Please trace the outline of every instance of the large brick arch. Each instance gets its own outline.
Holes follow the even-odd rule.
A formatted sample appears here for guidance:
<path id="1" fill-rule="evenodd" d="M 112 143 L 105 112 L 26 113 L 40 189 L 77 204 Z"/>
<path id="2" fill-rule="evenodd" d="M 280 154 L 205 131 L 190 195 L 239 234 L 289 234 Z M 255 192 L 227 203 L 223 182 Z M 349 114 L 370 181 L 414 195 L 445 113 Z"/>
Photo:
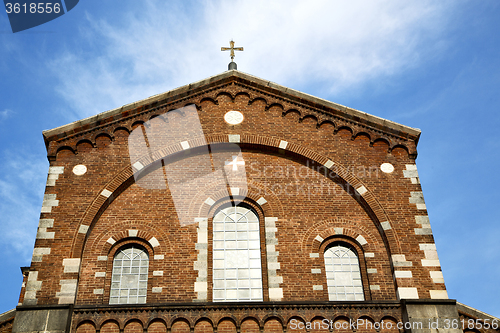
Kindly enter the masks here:
<path id="1" fill-rule="evenodd" d="M 281 151 L 316 163 L 324 166 L 335 173 L 335 181 L 357 201 L 375 224 L 389 252 L 389 255 L 401 253 L 400 243 L 392 228 L 384 231 L 380 222 L 388 222 L 391 226 L 392 223 L 375 196 L 365 184 L 340 163 L 294 142 L 287 142 L 283 149 L 284 141 L 279 138 L 257 135 L 238 134 L 238 143 L 250 150 L 264 151 L 268 150 Z M 100 191 L 86 210 L 74 234 L 72 248 L 72 258 L 80 258 L 87 238 L 91 231 L 93 226 L 110 204 L 125 190 L 134 183 L 134 173 L 138 176 L 146 174 L 162 159 L 186 153 L 179 141 L 179 143 L 160 149 L 150 154 L 146 154 L 123 169 L 108 182 Z M 191 151 L 207 145 L 230 143 L 230 134 L 214 134 L 203 137 L 198 137 L 187 141 Z M 89 226 L 89 233 L 83 234 L 78 232 L 81 225 Z"/>

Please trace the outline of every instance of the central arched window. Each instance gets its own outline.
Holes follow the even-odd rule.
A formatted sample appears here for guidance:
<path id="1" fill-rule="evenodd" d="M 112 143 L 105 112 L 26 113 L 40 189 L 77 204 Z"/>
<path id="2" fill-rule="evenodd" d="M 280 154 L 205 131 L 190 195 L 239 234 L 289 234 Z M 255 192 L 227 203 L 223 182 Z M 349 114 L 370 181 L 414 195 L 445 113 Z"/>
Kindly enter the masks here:
<path id="1" fill-rule="evenodd" d="M 257 214 L 251 209 L 240 206 L 231 206 L 218 211 L 213 218 L 213 302 L 236 301 L 263 301 L 259 221 Z"/>
<path id="2" fill-rule="evenodd" d="M 327 281 L 329 301 L 352 300 L 360 301 L 364 300 L 364 295 L 362 283 L 358 256 L 353 248 L 344 246 L 343 244 L 335 243 L 324 251 L 325 268 Z"/>
<path id="3" fill-rule="evenodd" d="M 129 304 L 146 303 L 148 274 L 149 258 L 148 253 L 142 248 L 135 245 L 134 246 L 123 248 L 116 252 L 113 263 L 112 279 L 110 293 L 110 304 Z"/>

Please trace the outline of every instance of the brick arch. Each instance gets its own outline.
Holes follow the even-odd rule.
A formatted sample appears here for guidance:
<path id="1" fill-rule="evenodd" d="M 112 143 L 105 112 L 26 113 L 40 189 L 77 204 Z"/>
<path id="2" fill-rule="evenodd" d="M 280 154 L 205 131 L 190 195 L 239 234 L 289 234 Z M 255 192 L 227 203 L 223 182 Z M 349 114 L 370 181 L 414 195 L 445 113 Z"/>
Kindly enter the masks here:
<path id="1" fill-rule="evenodd" d="M 248 315 L 242 318 L 239 323 L 239 327 L 241 327 L 242 326 L 244 322 L 248 321 L 252 321 L 256 323 L 258 326 L 260 330 L 262 330 L 264 326 L 264 322 L 258 318 L 257 317 Z"/>
<path id="2" fill-rule="evenodd" d="M 400 243 L 392 228 L 382 231 L 381 222 L 386 222 L 390 225 L 390 220 L 374 194 L 362 182 L 339 163 L 329 158 L 299 144 L 282 140 L 280 138 L 246 134 L 241 134 L 237 143 L 259 148 L 265 147 L 297 155 L 317 163 L 334 172 L 338 183 L 361 205 L 379 230 L 382 237 L 391 255 L 401 253 Z M 83 225 L 92 227 L 113 200 L 134 183 L 134 173 L 138 176 L 146 174 L 155 163 L 168 156 L 185 152 L 180 142 L 161 149 L 151 154 L 146 154 L 123 169 L 106 184 L 88 207 L 75 231 L 73 239 L 72 253 L 74 258 L 81 257 L 85 241 L 84 235 L 78 232 L 80 226 Z M 197 137 L 187 141 L 190 149 L 222 143 L 230 143 L 229 134 L 212 134 L 205 137 Z M 286 141 L 285 149 L 281 148 Z"/>
<path id="3" fill-rule="evenodd" d="M 365 244 L 359 244 L 362 249 L 366 252 L 371 252 L 373 244 L 379 243 L 375 235 L 365 228 L 361 226 L 356 226 L 352 225 L 351 221 L 347 219 L 338 218 L 336 219 L 331 219 L 317 222 L 308 229 L 305 233 L 302 240 L 301 246 L 304 253 L 317 253 L 323 241 L 317 240 L 318 236 L 324 240 L 333 236 L 346 236 L 356 240 L 360 235 L 368 242 Z M 336 228 L 343 228 L 343 233 L 339 235 L 336 231 Z"/>
<path id="4" fill-rule="evenodd" d="M 278 314 L 274 314 L 270 313 L 272 314 L 266 314 L 262 319 L 262 327 L 264 328 L 267 322 L 274 320 L 278 321 L 281 325 L 282 329 L 284 329 L 287 322 L 285 319 L 285 318 Z"/>
<path id="5" fill-rule="evenodd" d="M 184 316 L 178 315 L 174 315 L 176 316 L 171 317 L 166 328 L 171 329 L 173 325 L 177 322 L 182 322 L 186 323 L 189 327 L 191 329 L 195 328 L 194 327 L 194 324 L 192 320 L 189 319 Z"/>
<path id="6" fill-rule="evenodd" d="M 252 181 L 248 181 L 245 189 L 240 188 L 240 192 L 238 196 L 234 196 L 239 200 L 244 201 L 248 200 L 252 202 L 261 209 L 264 216 L 269 217 L 280 215 L 283 215 L 283 208 L 277 196 L 267 187 L 257 182 Z M 197 196 L 192 201 L 190 207 L 190 212 L 194 214 L 191 216 L 208 217 L 212 217 L 219 202 L 227 200 L 227 191 L 223 190 L 215 191 L 211 191 L 216 185 L 204 188 L 204 192 L 199 192 Z M 210 205 L 206 202 L 210 199 L 216 202 Z M 258 203 L 262 198 L 267 202 L 264 203 Z"/>
<path id="7" fill-rule="evenodd" d="M 119 244 L 126 240 L 132 240 L 130 241 L 138 240 L 149 246 L 152 253 L 156 253 L 156 254 L 164 252 L 169 248 L 168 237 L 162 230 L 155 227 L 154 223 L 149 223 L 138 230 L 137 236 L 131 237 L 128 233 L 129 228 L 125 227 L 121 230 L 117 231 L 116 229 L 109 229 L 97 235 L 93 234 L 94 238 L 92 242 L 86 242 L 83 251 L 89 251 L 92 253 L 98 253 L 101 255 L 108 255 L 115 246 L 115 244 Z M 159 235 L 161 235 L 159 242 L 160 246 L 153 246 L 156 244 L 151 244 L 151 241 L 154 236 L 158 240 Z M 111 238 L 115 241 L 112 243 L 107 241 Z"/>

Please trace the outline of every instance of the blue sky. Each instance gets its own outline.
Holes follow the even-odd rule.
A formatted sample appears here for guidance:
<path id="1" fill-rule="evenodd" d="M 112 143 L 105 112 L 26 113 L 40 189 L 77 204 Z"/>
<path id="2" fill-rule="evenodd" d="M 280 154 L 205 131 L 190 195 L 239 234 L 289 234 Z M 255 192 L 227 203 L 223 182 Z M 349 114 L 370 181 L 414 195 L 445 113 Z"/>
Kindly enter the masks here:
<path id="1" fill-rule="evenodd" d="M 246 50 L 235 55 L 239 70 L 320 97 L 422 130 L 417 164 L 449 296 L 487 313 L 500 317 L 500 263 L 500 224 L 498 211 L 500 175 L 498 171 L 500 142 L 500 2 L 491 0 L 479 1 L 294 1 L 175 1 L 131 0 L 109 1 L 85 0 L 60 18 L 26 31 L 12 34 L 6 13 L 0 14 L 0 178 L 0 197 L 1 227 L 0 314 L 16 306 L 22 278 L 19 266 L 29 266 L 40 212 L 48 165 L 41 132 L 89 116 L 223 72 L 229 60 L 228 54 L 219 51 L 232 39 Z"/>

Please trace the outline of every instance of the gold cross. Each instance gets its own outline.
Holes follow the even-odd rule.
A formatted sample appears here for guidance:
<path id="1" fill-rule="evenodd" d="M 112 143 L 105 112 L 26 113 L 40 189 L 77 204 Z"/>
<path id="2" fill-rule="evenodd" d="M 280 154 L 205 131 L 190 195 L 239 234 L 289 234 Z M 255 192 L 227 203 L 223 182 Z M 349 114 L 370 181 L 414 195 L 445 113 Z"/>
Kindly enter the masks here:
<path id="1" fill-rule="evenodd" d="M 234 52 L 235 50 L 239 51 L 243 51 L 243 47 L 234 47 L 234 42 L 232 39 L 230 42 L 230 47 L 221 47 L 221 51 L 226 51 L 230 50 L 231 51 L 230 54 L 231 60 L 232 62 L 235 56 Z"/>

